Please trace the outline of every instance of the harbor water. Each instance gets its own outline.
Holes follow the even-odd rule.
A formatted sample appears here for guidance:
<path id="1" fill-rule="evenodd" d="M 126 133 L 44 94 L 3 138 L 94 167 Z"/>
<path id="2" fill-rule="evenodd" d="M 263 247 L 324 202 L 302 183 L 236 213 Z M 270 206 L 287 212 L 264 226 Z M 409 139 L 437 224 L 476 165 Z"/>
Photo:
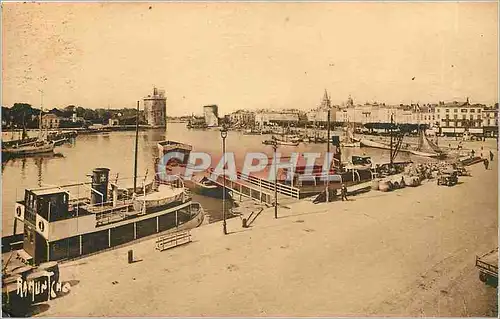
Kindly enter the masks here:
<path id="1" fill-rule="evenodd" d="M 91 180 L 87 176 L 95 167 L 105 167 L 110 168 L 110 178 L 115 178 L 118 173 L 120 178 L 132 178 L 134 170 L 134 155 L 135 131 L 123 131 L 86 135 L 80 135 L 70 143 L 55 148 L 55 154 L 24 158 L 10 159 L 2 163 L 2 220 L 3 236 L 13 234 L 13 217 L 15 201 L 23 199 L 24 189 L 86 181 Z M 193 151 L 206 152 L 212 155 L 213 159 L 212 166 L 216 165 L 222 153 L 222 139 L 218 130 L 187 130 L 185 123 L 169 123 L 167 129 L 139 131 L 138 167 L 138 175 L 144 175 L 148 170 L 148 174 L 151 179 L 155 171 L 155 159 L 158 155 L 157 142 L 167 139 L 186 143 L 193 146 Z M 247 152 L 265 152 L 271 159 L 273 152 L 272 147 L 263 145 L 262 141 L 271 137 L 263 135 L 245 135 L 241 132 L 229 131 L 226 141 L 226 151 L 234 153 L 237 161 L 242 159 Z M 346 161 L 353 155 L 363 155 L 370 156 L 377 161 L 389 161 L 389 151 L 369 148 L 344 148 L 342 152 L 342 159 Z M 221 219 L 222 204 L 221 200 L 193 194 L 193 200 L 201 203 L 213 222 Z M 279 147 L 278 151 L 284 156 L 292 152 L 326 152 L 326 144 L 308 144 L 302 143 L 295 147 Z M 397 160 L 414 160 L 408 154 L 400 153 Z M 8 138 L 4 135 L 10 133 L 4 132 L 2 137 Z M 21 232 L 19 225 L 17 231 Z"/>

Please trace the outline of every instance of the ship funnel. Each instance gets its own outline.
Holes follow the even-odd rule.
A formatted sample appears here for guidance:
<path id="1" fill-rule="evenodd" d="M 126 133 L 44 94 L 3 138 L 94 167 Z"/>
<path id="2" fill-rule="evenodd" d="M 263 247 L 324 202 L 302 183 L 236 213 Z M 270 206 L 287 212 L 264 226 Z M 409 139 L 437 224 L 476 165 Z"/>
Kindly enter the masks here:
<path id="1" fill-rule="evenodd" d="M 92 179 L 91 204 L 99 204 L 107 202 L 109 174 L 110 169 L 106 168 L 97 168 L 93 170 Z"/>

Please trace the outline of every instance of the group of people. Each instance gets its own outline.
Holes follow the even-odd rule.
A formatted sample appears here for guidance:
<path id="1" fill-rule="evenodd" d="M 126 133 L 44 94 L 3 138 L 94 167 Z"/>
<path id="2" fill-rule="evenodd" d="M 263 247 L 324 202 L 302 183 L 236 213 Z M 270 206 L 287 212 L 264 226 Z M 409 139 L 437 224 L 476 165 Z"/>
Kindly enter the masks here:
<path id="1" fill-rule="evenodd" d="M 487 159 L 489 158 L 485 158 L 484 161 L 484 165 L 486 170 L 488 170 L 489 165 L 489 161 L 493 161 L 494 157 L 494 153 L 490 150 L 489 153 L 490 160 Z"/>
<path id="2" fill-rule="evenodd" d="M 490 149 L 489 154 L 489 161 L 487 157 L 483 156 L 483 147 L 481 147 L 481 150 L 480 157 L 485 159 L 483 161 L 486 170 L 487 170 L 489 166 L 489 162 L 494 160 L 494 154 Z M 472 157 L 473 157 L 475 153 L 474 150 L 471 150 L 471 153 Z"/>

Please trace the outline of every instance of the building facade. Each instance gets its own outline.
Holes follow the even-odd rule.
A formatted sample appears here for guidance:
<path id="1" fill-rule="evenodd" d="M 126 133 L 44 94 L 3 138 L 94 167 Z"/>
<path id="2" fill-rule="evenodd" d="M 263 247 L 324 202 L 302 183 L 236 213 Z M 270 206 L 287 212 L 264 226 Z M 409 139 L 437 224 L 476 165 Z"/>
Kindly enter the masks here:
<path id="1" fill-rule="evenodd" d="M 452 135 L 463 134 L 466 130 L 471 134 L 483 134 L 483 130 L 482 126 L 483 122 L 482 116 L 482 112 L 486 105 L 478 104 L 470 104 L 468 98 L 466 102 L 459 102 L 455 101 L 447 103 L 441 101 L 435 108 L 435 114 L 439 127 L 440 133 L 446 135 Z"/>
<path id="2" fill-rule="evenodd" d="M 247 127 L 245 126 L 250 126 L 254 125 L 255 121 L 255 114 L 256 113 L 242 110 L 239 110 L 230 114 L 229 115 L 229 122 L 233 125 Z"/>
<path id="3" fill-rule="evenodd" d="M 482 112 L 482 124 L 484 132 L 484 135 L 494 137 L 498 137 L 498 112 L 499 110 L 498 103 L 496 103 L 495 106 L 484 108 Z"/>
<path id="4" fill-rule="evenodd" d="M 218 106 L 216 105 L 208 105 L 203 107 L 204 113 L 205 122 L 208 127 L 216 127 L 219 125 L 218 110 Z"/>
<path id="5" fill-rule="evenodd" d="M 307 120 L 309 123 L 320 124 L 322 125 L 328 122 L 328 120 L 331 122 L 337 122 L 337 117 L 339 106 L 332 106 L 330 97 L 325 89 L 324 94 L 319 106 L 317 108 L 310 111 L 306 113 L 307 117 Z M 328 119 L 328 110 L 330 110 L 330 118 Z"/>
<path id="6" fill-rule="evenodd" d="M 283 126 L 293 126 L 298 124 L 299 120 L 299 114 L 297 113 L 288 112 L 268 111 L 263 111 L 255 113 L 255 124 L 260 127 L 262 127 L 270 125 L 275 124 Z"/>
<path id="7" fill-rule="evenodd" d="M 60 118 L 53 114 L 46 114 L 42 116 L 42 122 L 41 124 L 42 128 L 52 129 L 61 127 L 60 126 Z"/>
<path id="8" fill-rule="evenodd" d="M 153 127 L 166 127 L 166 119 L 167 115 L 166 108 L 166 98 L 164 90 L 159 90 L 155 87 L 153 90 L 153 95 L 149 95 L 143 99 L 144 107 L 144 112 L 147 124 Z"/>

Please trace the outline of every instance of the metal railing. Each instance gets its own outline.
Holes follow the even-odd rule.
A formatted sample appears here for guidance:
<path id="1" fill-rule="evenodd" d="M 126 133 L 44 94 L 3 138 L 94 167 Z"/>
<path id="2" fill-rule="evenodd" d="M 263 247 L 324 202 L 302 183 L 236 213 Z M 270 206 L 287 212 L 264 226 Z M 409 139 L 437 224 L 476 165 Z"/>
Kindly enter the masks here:
<path id="1" fill-rule="evenodd" d="M 269 181 L 264 179 L 249 175 L 240 173 L 242 172 L 237 172 L 237 177 L 242 180 L 250 182 L 252 184 L 268 190 L 274 191 L 275 187 L 274 181 Z M 278 182 L 276 185 L 277 192 L 288 197 L 299 198 L 300 189 L 287 184 L 283 184 Z"/>

